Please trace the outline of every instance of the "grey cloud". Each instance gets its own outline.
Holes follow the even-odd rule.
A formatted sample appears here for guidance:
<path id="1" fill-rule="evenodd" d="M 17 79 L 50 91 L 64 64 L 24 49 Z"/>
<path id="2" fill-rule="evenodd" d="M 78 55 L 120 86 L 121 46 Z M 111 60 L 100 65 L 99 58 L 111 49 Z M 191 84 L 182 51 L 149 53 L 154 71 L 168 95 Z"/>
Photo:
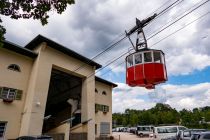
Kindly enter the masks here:
<path id="1" fill-rule="evenodd" d="M 142 1 L 136 0 L 132 1 L 104 0 L 100 1 L 96 0 L 92 0 L 86 1 L 78 0 L 75 5 L 69 7 L 62 15 L 52 14 L 50 17 L 49 24 L 43 28 L 40 23 L 30 20 L 28 22 L 9 20 L 5 20 L 5 25 L 8 30 L 6 35 L 7 39 L 21 45 L 25 44 L 38 34 L 42 34 L 47 37 L 77 52 L 90 58 L 105 49 L 109 43 L 125 30 L 130 28 L 135 25 L 135 17 L 141 19 L 145 18 L 155 9 L 165 2 L 165 0 L 157 1 Z M 210 43 L 209 38 L 205 39 L 198 39 L 209 34 L 209 17 L 207 17 L 205 21 L 196 25 L 196 33 L 190 36 L 183 36 L 188 38 L 182 45 L 177 38 L 183 34 L 176 34 L 153 47 L 153 48 L 162 49 L 166 55 L 166 60 L 168 64 L 175 61 L 180 57 L 180 61 L 184 55 L 186 48 L 193 52 L 194 54 L 209 55 L 210 54 L 209 43 Z M 165 14 L 150 24 L 148 26 L 145 30 L 146 35 L 148 36 L 168 21 L 176 17 L 177 14 L 183 12 L 188 8 L 192 6 L 194 1 L 183 1 L 171 11 Z M 105 64 L 109 61 L 113 60 L 113 58 L 120 55 L 130 47 L 131 47 L 130 43 L 126 40 L 110 51 L 99 58 L 97 62 Z M 178 61 L 176 66 L 172 65 L 168 65 L 169 67 L 173 67 L 173 73 L 179 74 L 183 72 L 188 73 L 191 68 L 193 70 L 197 68 L 190 66 L 198 63 L 189 62 L 188 69 L 180 70 L 180 65 L 185 66 L 185 64 Z M 179 24 L 183 24 L 186 22 L 182 20 L 182 22 L 180 22 L 174 26 L 169 30 L 165 31 L 148 41 L 149 45 L 158 41 L 163 37 L 169 34 L 172 30 L 177 28 Z M 203 11 L 208 10 L 209 5 L 204 7 Z M 156 12 L 160 12 L 163 8 Z M 133 37 L 135 42 L 135 34 Z"/>

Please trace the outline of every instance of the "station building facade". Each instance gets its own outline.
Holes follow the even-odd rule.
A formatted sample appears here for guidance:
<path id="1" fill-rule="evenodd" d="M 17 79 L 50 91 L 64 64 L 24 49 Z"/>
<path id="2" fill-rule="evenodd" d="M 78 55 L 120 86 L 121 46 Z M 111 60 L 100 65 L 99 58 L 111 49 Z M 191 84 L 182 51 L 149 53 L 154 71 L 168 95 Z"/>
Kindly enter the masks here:
<path id="1" fill-rule="evenodd" d="M 41 35 L 38 35 L 24 47 L 15 44 L 8 41 L 3 41 L 3 47 L 0 48 L 0 140 L 5 139 L 14 139 L 21 136 L 43 135 L 44 134 L 53 136 L 54 139 L 65 140 L 93 140 L 103 136 L 111 136 L 112 120 L 112 89 L 118 85 L 95 76 L 95 70 L 100 68 L 101 65 L 55 42 Z"/>

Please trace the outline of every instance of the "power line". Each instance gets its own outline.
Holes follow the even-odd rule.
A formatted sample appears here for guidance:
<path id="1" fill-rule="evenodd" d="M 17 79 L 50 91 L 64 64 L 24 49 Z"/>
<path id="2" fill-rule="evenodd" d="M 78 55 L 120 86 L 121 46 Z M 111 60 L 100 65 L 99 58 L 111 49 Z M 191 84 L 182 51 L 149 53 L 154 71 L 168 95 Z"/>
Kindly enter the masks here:
<path id="1" fill-rule="evenodd" d="M 173 18 L 173 20 L 168 21 L 166 24 L 158 28 L 157 29 L 155 32 L 158 31 L 173 21 L 182 15 L 190 10 L 197 5 L 203 1 L 205 0 L 201 0 L 201 1 L 197 3 L 188 9 L 184 11 L 186 12 L 184 12 Z"/>
<path id="2" fill-rule="evenodd" d="M 155 43 L 151 45 L 151 47 L 156 45 L 167 38 L 176 33 L 190 25 L 195 22 L 208 15 L 209 13 L 210 15 L 210 11 L 208 11 L 208 12 L 204 14 L 192 21 L 187 24 L 186 24 L 182 27 L 175 31 L 165 37 L 161 39 Z"/>
<path id="3" fill-rule="evenodd" d="M 106 49 L 99 53 L 97 55 L 90 59 L 91 60 L 86 63 L 88 64 L 92 62 L 92 60 L 93 60 L 106 52 L 110 50 L 119 44 L 119 43 L 127 38 L 127 36 L 126 36 L 122 38 L 113 44 L 109 45 Z M 74 70 L 72 71 L 75 72 L 86 66 L 86 64 L 80 66 Z M 166 8 L 167 9 L 171 7 L 173 5 L 179 1 L 181 0 L 176 0 L 175 2 L 170 5 Z M 124 36 L 122 35 L 125 35 L 125 33 L 124 33 L 122 34 L 117 38 Z M 161 5 L 159 8 L 163 6 L 165 5 Z M 164 12 L 165 10 L 165 9 L 163 10 Z M 163 11 L 159 12 L 162 13 L 162 12 Z"/>
<path id="4" fill-rule="evenodd" d="M 126 62 L 124 61 L 121 62 L 115 65 L 115 67 L 101 74 L 100 76 L 102 76 L 112 71 L 114 71 L 112 70 L 120 66 Z"/>
<path id="5" fill-rule="evenodd" d="M 173 8 L 185 0 L 181 0 L 181 1 L 180 0 L 176 0 L 175 2 L 168 6 L 168 7 L 159 13 L 158 16 L 161 16 L 164 14 L 169 10 Z M 179 3 L 177 3 L 178 1 Z M 179 1 L 180 1 L 180 2 Z M 176 4 L 176 5 L 175 5 Z"/>
<path id="6" fill-rule="evenodd" d="M 193 23 L 203 18 L 209 14 L 210 14 L 210 11 L 209 11 L 204 14 L 200 16 L 194 20 L 186 24 L 182 27 L 175 31 L 163 38 L 158 41 L 152 45 L 151 46 L 151 47 L 157 45 L 157 44 L 171 36 L 180 31 L 187 27 Z M 122 62 L 115 66 L 117 67 L 123 64 L 124 62 L 125 61 Z M 108 72 L 101 74 L 104 75 L 109 72 L 113 70 L 111 68 Z"/>
<path id="7" fill-rule="evenodd" d="M 168 2 L 172 0 L 169 0 L 165 2 L 159 7 L 149 14 L 148 16 L 154 13 L 156 13 L 156 11 L 157 11 L 162 8 L 162 7 L 168 3 L 170 3 Z"/>
<path id="8" fill-rule="evenodd" d="M 160 15 L 160 16 L 166 13 L 166 12 L 168 12 L 168 10 L 172 9 L 173 8 L 182 2 L 183 2 L 183 0 L 181 0 L 181 1 L 180 0 L 177 0 L 170 5 L 165 9 L 162 12 L 160 12 L 160 14 L 157 15 Z M 107 67 L 108 65 L 112 63 L 109 63 L 105 65 L 104 67 Z M 104 68 L 99 69 L 98 71 L 100 71 L 105 68 Z M 118 58 L 114 59 L 115 61 L 118 60 Z M 146 40 L 149 40 L 150 38 Z M 176 5 L 174 6 L 175 3 Z M 178 1 L 179 3 L 177 3 Z M 166 27 L 167 29 L 168 27 Z M 160 32 L 162 32 L 161 30 Z M 113 63 L 113 61 L 111 61 Z M 176 21 L 176 22 L 178 22 Z M 179 1 L 180 1 L 180 2 Z M 176 3 L 177 3 L 177 4 Z M 174 23 L 173 23 L 174 24 Z M 169 27 L 170 27 L 170 26 Z M 135 32 L 134 32 L 135 33 Z M 151 38 L 152 38 L 152 37 Z M 124 56 L 124 55 L 123 55 Z M 96 73 L 97 73 L 97 72 Z"/>
<path id="9" fill-rule="evenodd" d="M 206 0 L 206 1 L 196 7 L 190 11 L 179 18 L 165 27 L 159 31 L 155 33 L 146 40 L 148 40 L 155 36 L 166 29 L 174 24 L 188 15 L 199 8 L 205 4 L 210 1 L 210 0 Z"/>
<path id="10" fill-rule="evenodd" d="M 191 13 L 199 8 L 205 4 L 210 1 L 210 0 L 206 0 L 206 1 L 196 7 L 187 13 L 182 16 L 178 19 L 173 22 L 164 28 L 157 32 L 153 35 L 148 38 L 147 40 L 148 40 L 160 33 L 171 26 L 177 22 Z M 112 63 L 119 59 L 125 55 L 125 52 L 124 54 L 118 57 L 112 61 Z M 104 66 L 106 67 L 111 64 L 111 62 L 106 65 Z M 102 69 L 99 69 L 96 73 L 99 71 L 100 71 L 105 68 L 100 68 Z M 127 52 L 126 53 L 127 55 Z"/>
<path id="11" fill-rule="evenodd" d="M 91 61 L 95 59 L 107 51 L 111 49 L 117 45 L 126 38 L 126 36 L 122 38 L 113 44 L 110 43 L 114 42 L 113 41 L 108 44 L 110 44 L 112 45 L 107 45 L 110 46 L 106 48 L 106 49 L 99 53 L 97 55 L 90 59 L 91 60 L 87 62 L 87 64 L 91 63 Z M 86 66 L 86 64 L 80 66 L 74 70 L 72 71 L 75 72 Z M 125 36 L 125 33 L 121 35 L 114 40 L 116 40 L 118 38 L 123 36 L 124 34 Z"/>

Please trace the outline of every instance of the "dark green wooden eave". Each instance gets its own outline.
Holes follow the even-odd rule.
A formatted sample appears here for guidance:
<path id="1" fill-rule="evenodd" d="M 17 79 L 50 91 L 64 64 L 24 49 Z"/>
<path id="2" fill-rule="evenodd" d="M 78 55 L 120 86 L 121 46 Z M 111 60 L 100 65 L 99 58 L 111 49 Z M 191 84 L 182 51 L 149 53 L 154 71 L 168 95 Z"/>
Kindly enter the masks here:
<path id="1" fill-rule="evenodd" d="M 82 61 L 83 62 L 89 65 L 94 66 L 95 66 L 97 70 L 98 69 L 102 67 L 101 65 L 81 55 L 72 50 L 67 48 L 60 44 L 45 37 L 41 35 L 36 36 L 31 42 L 30 42 L 24 47 L 31 50 L 32 50 L 42 43 L 45 42 L 46 42 L 48 46 L 53 48 L 67 55 Z"/>
<path id="2" fill-rule="evenodd" d="M 3 48 L 5 48 L 6 49 L 17 53 L 23 55 L 34 59 L 35 58 L 39 55 L 38 54 L 30 50 L 25 48 L 13 43 L 6 40 L 5 40 L 0 43 L 3 43 Z"/>
<path id="3" fill-rule="evenodd" d="M 117 84 L 111 82 L 96 76 L 95 79 L 96 81 L 109 85 L 114 87 L 114 88 L 118 86 Z"/>

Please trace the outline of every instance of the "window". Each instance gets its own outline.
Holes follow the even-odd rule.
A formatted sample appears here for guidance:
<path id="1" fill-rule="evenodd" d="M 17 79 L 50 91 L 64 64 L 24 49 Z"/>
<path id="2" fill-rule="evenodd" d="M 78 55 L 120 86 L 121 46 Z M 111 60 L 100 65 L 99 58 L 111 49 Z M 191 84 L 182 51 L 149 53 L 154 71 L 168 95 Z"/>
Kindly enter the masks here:
<path id="1" fill-rule="evenodd" d="M 2 99 L 10 101 L 14 100 L 16 96 L 16 90 L 11 88 L 6 88 L 4 87 L 1 94 Z"/>
<path id="2" fill-rule="evenodd" d="M 135 55 L 135 64 L 143 63 L 142 62 L 142 54 L 139 54 L 139 53 Z"/>
<path id="3" fill-rule="evenodd" d="M 184 132 L 183 136 L 186 137 L 190 137 L 190 133 L 191 132 L 187 131 L 185 132 Z"/>
<path id="4" fill-rule="evenodd" d="M 108 122 L 101 122 L 100 127 L 100 133 L 101 135 L 105 135 L 110 134 L 110 123 Z"/>
<path id="5" fill-rule="evenodd" d="M 137 130 L 142 131 L 150 131 L 150 128 L 152 127 L 137 127 Z"/>
<path id="6" fill-rule="evenodd" d="M 131 55 L 127 57 L 127 67 L 129 67 L 133 66 L 133 55 Z"/>
<path id="7" fill-rule="evenodd" d="M 144 62 L 152 62 L 152 57 L 151 52 L 145 52 L 144 55 Z"/>
<path id="8" fill-rule="evenodd" d="M 178 131 L 177 128 L 178 127 L 168 127 L 167 129 L 166 127 L 166 132 L 169 133 L 176 133 Z"/>
<path id="9" fill-rule="evenodd" d="M 204 134 L 203 139 L 205 139 L 209 140 L 210 138 L 210 134 Z"/>
<path id="10" fill-rule="evenodd" d="M 97 136 L 97 124 L 95 124 L 95 133 Z"/>
<path id="11" fill-rule="evenodd" d="M 198 139 L 200 136 L 200 134 L 193 134 L 191 138 L 191 140 L 198 140 Z"/>
<path id="12" fill-rule="evenodd" d="M 95 112 L 101 111 L 105 113 L 108 112 L 109 112 L 109 106 L 105 105 L 95 104 Z"/>
<path id="13" fill-rule="evenodd" d="M 104 91 L 103 90 L 102 95 L 106 95 L 108 94 Z"/>
<path id="14" fill-rule="evenodd" d="M 166 129 L 164 128 L 157 128 L 157 132 L 160 133 L 166 133 Z"/>
<path id="15" fill-rule="evenodd" d="M 95 104 L 95 112 L 97 112 L 101 110 L 101 106 L 99 104 Z"/>
<path id="16" fill-rule="evenodd" d="M 105 113 L 109 111 L 109 106 L 103 105 L 102 107 L 102 111 Z"/>
<path id="17" fill-rule="evenodd" d="M 158 63 L 162 63 L 161 59 L 161 55 L 160 52 L 155 51 L 154 54 L 154 62 Z"/>
<path id="18" fill-rule="evenodd" d="M 8 67 L 9 70 L 18 71 L 16 72 L 21 72 L 20 67 L 16 64 L 10 64 Z"/>
<path id="19" fill-rule="evenodd" d="M 178 127 L 180 131 L 181 130 L 186 130 L 188 128 L 184 127 Z"/>
<path id="20" fill-rule="evenodd" d="M 21 100 L 22 94 L 22 90 L 13 89 L 13 88 L 4 87 L 0 87 L 0 99 L 4 99 L 2 100 L 6 101 Z"/>
<path id="21" fill-rule="evenodd" d="M 4 138 L 4 134 L 6 130 L 6 124 L 8 123 L 5 122 L 1 122 L 0 120 L 0 139 L 3 139 Z"/>
<path id="22" fill-rule="evenodd" d="M 163 127 L 161 128 L 157 128 L 157 132 L 160 133 L 176 133 L 177 131 L 177 127 Z"/>
<path id="23" fill-rule="evenodd" d="M 98 91 L 95 87 L 95 93 L 98 93 Z"/>

